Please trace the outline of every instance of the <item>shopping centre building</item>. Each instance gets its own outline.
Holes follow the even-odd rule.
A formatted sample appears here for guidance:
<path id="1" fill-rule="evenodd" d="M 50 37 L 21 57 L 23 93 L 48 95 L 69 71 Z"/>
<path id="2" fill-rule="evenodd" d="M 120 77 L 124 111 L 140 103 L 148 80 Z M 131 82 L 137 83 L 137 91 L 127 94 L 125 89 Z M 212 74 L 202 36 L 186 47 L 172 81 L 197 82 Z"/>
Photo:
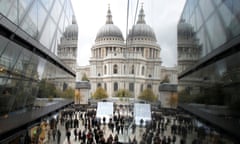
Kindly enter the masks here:
<path id="1" fill-rule="evenodd" d="M 209 123 L 226 132 L 232 136 L 239 138 L 239 132 L 235 131 L 240 127 L 239 123 L 240 95 L 239 87 L 240 89 L 240 34 L 240 0 L 209 1 L 205 0 L 187 0 L 185 6 L 178 24 L 178 93 L 180 102 L 179 106 Z"/>
<path id="2" fill-rule="evenodd" d="M 64 64 L 57 56 L 57 48 L 61 37 L 66 27 L 72 24 L 72 17 L 74 13 L 72 6 L 71 1 L 67 0 L 46 1 L 42 0 L 32 0 L 34 1 L 25 0 L 17 1 L 1 0 L 0 3 L 0 74 L 0 115 L 7 115 L 14 111 L 21 110 L 32 106 L 35 98 L 38 94 L 39 84 L 40 80 L 51 80 L 59 76 L 67 78 L 75 78 L 75 72 L 69 67 Z M 64 80 L 63 82 L 59 85 L 64 85 Z"/>

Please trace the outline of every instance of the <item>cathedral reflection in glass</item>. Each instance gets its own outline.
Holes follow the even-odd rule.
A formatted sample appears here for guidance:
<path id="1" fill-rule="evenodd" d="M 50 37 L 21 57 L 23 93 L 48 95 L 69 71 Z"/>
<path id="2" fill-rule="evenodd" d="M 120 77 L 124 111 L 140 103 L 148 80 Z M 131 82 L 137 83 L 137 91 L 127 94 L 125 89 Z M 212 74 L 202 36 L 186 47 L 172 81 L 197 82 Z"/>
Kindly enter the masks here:
<path id="1" fill-rule="evenodd" d="M 214 1 L 202 0 L 187 0 L 186 4 L 179 22 L 179 26 L 185 23 L 185 27 L 178 27 L 178 57 L 184 59 L 185 61 L 178 60 L 182 68 L 179 72 L 179 91 L 180 101 L 185 102 L 193 102 L 217 105 L 225 105 L 235 109 L 240 109 L 240 54 L 239 50 L 240 38 L 240 0 L 223 0 L 225 1 L 218 0 Z M 193 56 L 187 51 L 192 50 L 188 39 L 182 39 L 183 36 L 191 33 L 191 37 L 195 39 L 194 45 L 198 44 L 199 50 L 199 55 L 198 59 L 194 61 L 194 64 L 188 64 L 186 63 L 192 60 L 187 58 Z"/>
<path id="2" fill-rule="evenodd" d="M 75 77 L 75 73 L 61 62 L 57 57 L 57 47 L 60 41 L 60 38 L 66 27 L 72 23 L 72 16 L 74 14 L 71 1 L 67 0 L 1 0 L 0 3 L 0 116 L 14 111 L 32 106 L 35 98 L 37 96 L 39 88 L 39 82 L 44 79 L 49 80 L 59 76 L 72 78 Z"/>

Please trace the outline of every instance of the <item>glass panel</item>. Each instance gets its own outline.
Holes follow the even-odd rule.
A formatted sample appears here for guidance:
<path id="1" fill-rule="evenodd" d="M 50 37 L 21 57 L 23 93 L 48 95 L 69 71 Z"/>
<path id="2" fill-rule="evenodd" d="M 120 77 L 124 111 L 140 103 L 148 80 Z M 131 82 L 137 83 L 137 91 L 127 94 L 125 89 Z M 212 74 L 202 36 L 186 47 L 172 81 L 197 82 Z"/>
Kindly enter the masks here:
<path id="1" fill-rule="evenodd" d="M 61 4 L 60 6 L 59 1 L 55 1 L 55 3 L 51 12 L 51 15 L 57 24 L 61 11 Z"/>
<path id="2" fill-rule="evenodd" d="M 209 51 L 210 53 L 211 48 L 209 43 L 208 40 L 208 36 L 205 32 L 204 28 L 202 27 L 197 34 L 198 40 L 199 38 L 200 45 L 202 45 L 202 56 L 204 56 L 208 54 Z"/>
<path id="3" fill-rule="evenodd" d="M 214 0 L 213 3 L 214 1 L 216 5 L 218 5 L 223 1 L 221 0 Z"/>
<path id="4" fill-rule="evenodd" d="M 238 20 L 240 20 L 239 16 L 240 10 L 240 0 L 233 0 L 233 12 L 236 17 L 238 17 Z"/>
<path id="5" fill-rule="evenodd" d="M 60 3 L 63 5 L 65 1 L 66 0 L 60 0 Z"/>
<path id="6" fill-rule="evenodd" d="M 18 11 L 17 6 L 17 1 L 14 1 L 12 7 L 10 9 L 9 13 L 7 13 L 7 16 L 10 20 L 16 24 L 20 23 L 19 22 L 17 15 L 17 9 Z"/>
<path id="7" fill-rule="evenodd" d="M 196 25 L 197 31 L 199 29 L 203 22 L 202 17 L 199 10 L 199 7 L 197 7 L 196 10 Z"/>
<path id="8" fill-rule="evenodd" d="M 15 98 L 17 92 L 16 91 L 18 85 L 16 85 L 16 81 L 18 80 L 11 79 L 10 78 L 4 86 L 3 84 L 3 89 L 1 94 L 0 97 L 0 114 L 5 114 L 12 110 L 12 105 L 14 104 Z"/>
<path id="9" fill-rule="evenodd" d="M 29 81 L 21 80 L 16 80 L 16 84 L 17 88 L 16 91 L 16 95 L 14 97 L 14 102 L 11 108 L 11 111 L 17 110 L 23 108 L 25 105 L 27 98 L 27 97 L 29 94 L 29 90 L 30 84 L 29 86 Z"/>
<path id="10" fill-rule="evenodd" d="M 9 41 L 10 40 L 8 40 L 0 35 L 0 58 L 2 54 L 2 53 L 7 45 Z"/>
<path id="11" fill-rule="evenodd" d="M 15 0 L 1 0 L 0 3 L 0 12 L 4 15 L 6 16 L 9 11 L 11 6 L 14 1 L 15 3 Z"/>
<path id="12" fill-rule="evenodd" d="M 37 19 L 38 25 L 37 23 L 38 28 L 38 32 L 40 32 L 45 21 L 47 14 L 45 10 L 41 4 L 39 2 L 38 5 L 38 14 L 37 18 L 39 19 Z"/>
<path id="13" fill-rule="evenodd" d="M 41 0 L 42 3 L 44 7 L 48 10 L 49 10 L 54 0 Z"/>
<path id="14" fill-rule="evenodd" d="M 193 27 L 193 31 L 196 31 L 196 15 L 194 10 L 192 17 L 190 19 L 190 23 Z"/>
<path id="15" fill-rule="evenodd" d="M 230 24 L 233 17 L 233 16 L 231 12 L 226 6 L 227 5 L 223 4 L 219 7 L 219 11 L 223 19 L 226 26 L 228 27 Z"/>
<path id="16" fill-rule="evenodd" d="M 46 64 L 46 60 L 43 59 L 39 57 L 38 59 L 36 57 L 36 63 L 38 60 L 37 66 L 37 74 L 38 80 L 43 80 L 41 79 L 46 78 L 44 76 L 44 72 Z"/>
<path id="17" fill-rule="evenodd" d="M 226 35 L 223 28 L 221 22 L 220 24 L 219 18 L 215 12 L 214 16 L 213 14 L 209 20 L 208 20 L 206 24 L 209 36 L 210 36 L 210 40 L 212 44 L 214 49 L 221 45 L 222 44 L 226 41 Z"/>
<path id="18" fill-rule="evenodd" d="M 16 61 L 21 53 L 22 49 L 22 48 L 15 44 L 16 43 L 10 42 L 6 49 L 5 49 L 3 54 L 0 58 L 1 65 L 5 67 L 7 69 L 12 69 L 16 62 Z"/>
<path id="19" fill-rule="evenodd" d="M 50 19 L 52 18 L 49 18 L 44 28 L 43 32 L 41 36 L 40 41 L 45 47 L 46 45 L 46 48 L 50 49 L 50 44 L 51 44 L 54 32 L 54 31 L 56 27 L 52 20 Z"/>
<path id="20" fill-rule="evenodd" d="M 62 13 L 58 26 L 63 33 L 64 30 L 64 21 L 65 15 L 66 14 Z"/>
<path id="21" fill-rule="evenodd" d="M 22 19 L 28 7 L 32 1 L 30 0 L 19 0 L 18 11 L 19 22 L 21 22 Z"/>
<path id="22" fill-rule="evenodd" d="M 240 74 L 239 70 L 240 66 L 239 60 L 240 62 L 240 54 L 239 52 L 230 56 L 220 60 L 197 71 L 192 74 L 187 76 L 179 81 L 182 81 L 186 80 L 189 82 L 185 83 L 189 86 L 186 86 L 184 95 L 193 96 L 191 99 L 194 102 L 198 102 L 206 104 L 217 105 L 223 105 L 232 107 L 234 105 L 239 105 L 240 99 L 239 94 L 240 96 L 239 86 L 240 78 Z M 201 80 L 201 86 L 197 85 Z M 194 85 L 196 86 L 194 89 Z M 181 99 L 181 95 L 179 98 Z M 198 96 L 196 97 L 194 98 L 194 96 Z M 202 101 L 198 100 L 202 99 Z"/>
<path id="23" fill-rule="evenodd" d="M 35 2 L 31 8 L 30 12 L 27 15 L 23 21 L 21 25 L 21 28 L 29 34 L 34 38 L 36 38 L 38 33 L 37 29 L 37 25 L 38 9 L 37 2 Z"/>
<path id="24" fill-rule="evenodd" d="M 32 54 L 28 51 L 25 49 L 23 49 L 20 56 L 19 57 L 14 67 L 14 69 L 13 69 L 15 74 L 19 74 L 27 76 L 29 76 L 27 72 L 29 71 L 29 66 L 31 65 L 29 65 L 31 57 L 32 57 Z"/>
<path id="25" fill-rule="evenodd" d="M 204 16 L 205 20 L 209 17 L 212 12 L 213 12 L 214 8 L 212 4 L 212 1 L 206 0 L 200 0 L 199 2 L 199 6 L 201 9 L 202 14 L 203 12 L 203 18 Z"/>

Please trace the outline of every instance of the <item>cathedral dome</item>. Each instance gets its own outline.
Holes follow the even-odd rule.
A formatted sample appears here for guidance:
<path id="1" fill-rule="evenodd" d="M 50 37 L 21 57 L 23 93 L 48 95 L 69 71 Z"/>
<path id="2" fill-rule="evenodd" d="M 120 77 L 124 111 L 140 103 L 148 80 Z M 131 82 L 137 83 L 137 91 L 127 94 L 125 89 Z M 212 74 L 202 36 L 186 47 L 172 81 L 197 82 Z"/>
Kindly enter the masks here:
<path id="1" fill-rule="evenodd" d="M 67 27 L 63 35 L 64 35 L 65 38 L 72 39 L 77 39 L 78 37 L 78 26 L 76 22 L 75 16 L 73 16 L 72 19 L 72 24 Z"/>
<path id="2" fill-rule="evenodd" d="M 152 40 L 156 41 L 156 37 L 153 29 L 148 25 L 146 23 L 144 19 L 145 15 L 144 12 L 143 7 L 142 7 L 139 14 L 137 24 L 133 26 L 131 30 L 129 32 L 128 39 L 131 38 L 141 37 L 150 38 Z"/>
<path id="3" fill-rule="evenodd" d="M 113 24 L 106 24 L 102 27 L 101 27 L 97 34 L 96 39 L 96 40 L 104 37 L 118 37 L 122 39 L 123 39 L 123 36 L 121 31 L 118 27 Z"/>
<path id="4" fill-rule="evenodd" d="M 100 29 L 97 34 L 96 39 L 96 40 L 107 37 L 120 38 L 120 40 L 123 40 L 123 36 L 121 31 L 118 27 L 113 24 L 111 12 L 109 7 L 108 11 L 106 24 L 100 28 Z"/>
<path id="5" fill-rule="evenodd" d="M 185 22 L 185 20 L 181 19 L 179 23 L 178 24 L 178 36 L 183 36 L 184 37 L 188 36 L 188 37 L 193 35 L 194 33 L 193 28 L 191 24 Z"/>

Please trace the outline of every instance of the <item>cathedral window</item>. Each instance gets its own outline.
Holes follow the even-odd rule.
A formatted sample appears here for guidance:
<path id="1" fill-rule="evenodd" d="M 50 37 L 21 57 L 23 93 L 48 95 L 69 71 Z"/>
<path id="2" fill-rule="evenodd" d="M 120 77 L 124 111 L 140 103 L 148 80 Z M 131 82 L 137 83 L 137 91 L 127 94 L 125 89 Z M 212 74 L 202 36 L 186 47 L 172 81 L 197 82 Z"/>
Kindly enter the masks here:
<path id="1" fill-rule="evenodd" d="M 107 72 L 107 66 L 105 64 L 104 69 L 104 73 L 106 76 Z"/>
<path id="2" fill-rule="evenodd" d="M 152 89 L 152 85 L 150 84 L 148 84 L 147 87 L 148 89 Z"/>
<path id="3" fill-rule="evenodd" d="M 135 73 L 134 69 L 134 65 L 132 65 L 131 74 L 134 74 Z"/>
<path id="4" fill-rule="evenodd" d="M 132 92 L 134 91 L 134 83 L 129 83 L 129 91 Z"/>
<path id="5" fill-rule="evenodd" d="M 142 75 L 144 75 L 145 68 L 146 67 L 142 66 Z"/>
<path id="6" fill-rule="evenodd" d="M 141 84 L 140 91 L 141 93 L 143 90 L 143 84 Z"/>
<path id="7" fill-rule="evenodd" d="M 118 73 L 118 66 L 115 64 L 113 68 L 113 73 L 116 74 Z"/>
<path id="8" fill-rule="evenodd" d="M 118 89 L 118 83 L 116 81 L 114 84 L 114 91 L 117 91 Z"/>
<path id="9" fill-rule="evenodd" d="M 104 88 L 107 92 L 107 85 L 108 84 L 104 83 Z"/>

